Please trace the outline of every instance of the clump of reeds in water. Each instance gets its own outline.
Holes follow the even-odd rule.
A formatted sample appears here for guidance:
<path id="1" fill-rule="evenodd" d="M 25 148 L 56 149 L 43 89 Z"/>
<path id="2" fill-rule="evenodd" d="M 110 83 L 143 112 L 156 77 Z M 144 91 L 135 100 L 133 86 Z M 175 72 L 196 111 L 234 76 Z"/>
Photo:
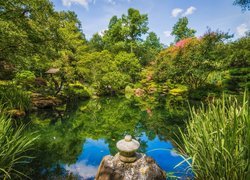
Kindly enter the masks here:
<path id="1" fill-rule="evenodd" d="M 21 179 L 21 177 L 27 177 L 25 173 L 21 171 L 22 166 L 25 164 L 29 163 L 32 157 L 28 155 L 29 151 L 31 150 L 34 145 L 34 143 L 37 138 L 38 137 L 33 134 L 31 134 L 25 133 L 25 126 L 23 125 L 14 128 L 13 125 L 12 120 L 8 117 L 7 117 L 4 109 L 0 107 L 0 179 L 8 179 L 17 178 Z"/>
<path id="2" fill-rule="evenodd" d="M 214 179 L 237 180 L 241 180 L 250 179 L 250 168 L 249 164 L 250 160 L 250 127 L 249 106 L 246 93 L 245 94 L 242 102 L 238 102 L 236 98 L 230 97 L 223 97 L 222 100 L 218 100 L 214 103 L 210 103 L 207 107 L 203 106 L 199 109 L 191 109 L 191 118 L 187 125 L 186 131 L 181 131 L 179 147 L 180 151 L 188 157 L 185 161 L 190 163 L 193 172 L 196 179 Z"/>

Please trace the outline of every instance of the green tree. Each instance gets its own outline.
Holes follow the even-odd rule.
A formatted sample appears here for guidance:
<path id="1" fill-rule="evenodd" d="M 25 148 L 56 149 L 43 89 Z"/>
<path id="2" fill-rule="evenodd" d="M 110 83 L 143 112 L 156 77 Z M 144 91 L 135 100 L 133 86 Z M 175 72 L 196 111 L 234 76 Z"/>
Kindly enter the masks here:
<path id="1" fill-rule="evenodd" d="M 133 53 L 120 52 L 120 53 L 116 55 L 114 59 L 115 63 L 119 71 L 130 76 L 134 83 L 139 77 L 139 73 L 141 69 L 141 66 L 138 59 L 137 58 Z"/>
<path id="2" fill-rule="evenodd" d="M 79 76 L 82 80 L 83 81 L 92 85 L 95 89 L 101 93 L 102 90 L 105 85 L 103 83 L 102 79 L 104 75 L 110 72 L 116 72 L 117 68 L 114 63 L 112 54 L 109 51 L 106 50 L 99 52 L 85 53 L 77 63 L 76 69 L 78 72 Z"/>
<path id="3" fill-rule="evenodd" d="M 140 54 L 141 60 L 143 65 L 147 65 L 149 63 L 147 62 L 153 61 L 158 54 L 163 48 L 163 44 L 160 43 L 160 39 L 154 32 L 150 32 L 147 37 L 146 39 L 143 43 L 141 47 L 142 48 L 138 48 L 138 51 L 140 51 L 135 53 Z"/>
<path id="4" fill-rule="evenodd" d="M 141 40 L 141 36 L 144 34 L 146 34 L 149 28 L 148 27 L 148 16 L 145 14 L 140 14 L 139 10 L 138 10 L 131 8 L 129 9 L 128 10 L 128 15 L 123 15 L 122 18 L 124 25 L 127 31 L 126 38 L 127 36 L 127 40 L 130 44 L 131 50 L 132 53 L 133 51 L 133 43 L 137 40 Z"/>
<path id="5" fill-rule="evenodd" d="M 238 91 L 243 90 L 247 87 L 249 90 L 250 86 L 249 80 L 250 68 L 249 70 L 250 64 L 250 37 L 246 36 L 239 39 L 233 42 L 227 44 L 227 55 L 224 62 L 225 67 L 224 68 L 227 73 L 224 75 L 224 79 L 225 87 L 230 90 L 234 91 Z"/>
<path id="6" fill-rule="evenodd" d="M 148 18 L 146 14 L 141 14 L 138 10 L 131 8 L 130 8 L 127 15 L 123 14 L 121 18 L 117 18 L 117 16 L 113 16 L 110 21 L 109 26 L 109 28 L 105 33 L 103 38 L 105 43 L 105 48 L 112 52 L 116 53 L 120 51 L 133 52 L 133 48 L 134 49 L 137 47 L 138 41 L 142 41 L 141 36 L 147 33 L 148 29 Z"/>
<path id="7" fill-rule="evenodd" d="M 104 48 L 110 51 L 111 52 L 116 53 L 120 51 L 128 51 L 129 47 L 128 49 L 126 42 L 126 30 L 123 26 L 123 23 L 121 19 L 117 19 L 117 18 L 115 15 L 110 21 L 109 29 L 105 31 L 103 38 L 104 44 Z"/>
<path id="8" fill-rule="evenodd" d="M 95 33 L 90 40 L 88 44 L 89 45 L 89 49 L 92 51 L 100 51 L 104 50 L 104 44 L 102 36 L 97 33 Z"/>
<path id="9" fill-rule="evenodd" d="M 43 57 L 50 57 L 51 53 L 49 53 L 53 44 L 54 44 L 53 32 L 51 29 L 51 17 L 54 13 L 52 4 L 47 0 L 40 0 L 35 2 L 26 0 L 22 1 L 16 1 L 1 1 L 0 4 L 1 9 L 0 14 L 0 24 L 1 28 L 0 33 L 0 61 L 8 62 L 14 64 L 18 68 L 22 67 L 31 68 L 29 67 L 32 63 L 29 61 L 33 61 L 35 57 L 40 56 L 45 62 L 48 58 Z"/>
<path id="10" fill-rule="evenodd" d="M 128 14 L 127 16 L 125 15 L 122 16 L 123 21 L 125 24 L 124 26 L 128 28 L 128 37 L 131 41 L 140 40 L 141 36 L 147 32 L 149 28 L 148 27 L 148 16 L 145 14 L 140 14 L 139 10 L 138 10 L 131 8 L 129 9 L 128 10 Z"/>
<path id="11" fill-rule="evenodd" d="M 172 30 L 171 35 L 174 35 L 175 37 L 175 42 L 177 42 L 183 39 L 191 37 L 195 37 L 194 36 L 196 32 L 196 30 L 189 28 L 188 28 L 187 24 L 188 26 L 188 18 L 186 17 L 182 17 L 184 18 L 180 18 L 177 23 L 173 26 Z"/>
<path id="12" fill-rule="evenodd" d="M 225 47 L 223 41 L 226 34 L 222 34 L 219 32 L 212 32 L 208 31 L 203 37 L 199 39 L 195 38 L 190 38 L 183 40 L 182 46 L 171 46 L 162 52 L 155 66 L 156 68 L 155 76 L 157 81 L 161 82 L 165 82 L 170 79 L 172 83 L 177 83 L 182 84 L 192 89 L 196 89 L 205 85 L 206 85 L 207 81 L 208 75 L 215 70 L 221 68 L 221 65 L 226 55 L 225 51 L 223 50 Z"/>

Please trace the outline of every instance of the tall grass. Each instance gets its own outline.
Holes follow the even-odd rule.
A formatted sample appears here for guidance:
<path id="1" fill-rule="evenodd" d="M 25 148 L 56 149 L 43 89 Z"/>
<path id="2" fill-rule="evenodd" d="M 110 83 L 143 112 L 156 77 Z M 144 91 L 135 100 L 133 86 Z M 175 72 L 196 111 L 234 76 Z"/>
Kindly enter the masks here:
<path id="1" fill-rule="evenodd" d="M 23 177 L 27 177 L 19 168 L 24 164 L 29 162 L 32 157 L 31 157 L 27 155 L 32 148 L 37 137 L 34 136 L 34 134 L 24 134 L 24 132 L 25 126 L 23 125 L 16 127 L 18 128 L 13 128 L 11 119 L 7 117 L 2 109 L 0 107 L 0 179 L 10 179 L 19 177 L 19 178 Z"/>
<path id="2" fill-rule="evenodd" d="M 31 102 L 30 97 L 27 92 L 26 92 L 15 86 L 11 84 L 7 84 L 9 85 L 1 85 L 0 88 L 0 104 L 2 104 L 8 109 L 13 109 L 28 110 L 30 107 Z"/>
<path id="3" fill-rule="evenodd" d="M 197 110 L 193 109 L 191 111 L 191 118 L 187 125 L 187 127 L 185 131 L 180 130 L 181 134 L 180 138 L 182 145 L 179 142 L 179 148 L 182 153 L 191 158 L 191 167 L 196 178 L 197 179 L 214 179 L 237 180 L 243 180 L 250 179 L 250 164 L 249 166 L 250 158 L 250 128 L 249 105 L 247 99 L 246 92 L 242 103 L 239 103 L 236 98 L 230 97 L 223 97 L 222 99 L 208 105 L 208 107 L 204 107 L 204 106 Z"/>

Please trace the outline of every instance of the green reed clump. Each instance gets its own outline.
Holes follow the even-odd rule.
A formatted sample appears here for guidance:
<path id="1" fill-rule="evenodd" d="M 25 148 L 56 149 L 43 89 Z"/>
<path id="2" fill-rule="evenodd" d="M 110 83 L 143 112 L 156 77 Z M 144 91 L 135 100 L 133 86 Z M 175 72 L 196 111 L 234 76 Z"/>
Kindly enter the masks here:
<path id="1" fill-rule="evenodd" d="M 223 97 L 222 99 L 208 105 L 208 107 L 204 107 L 204 106 L 197 110 L 193 108 L 191 111 L 191 118 L 187 125 L 186 131 L 181 131 L 181 135 L 180 139 L 183 145 L 179 145 L 180 151 L 191 159 L 191 167 L 194 174 L 197 179 L 214 179 L 237 180 L 245 180 L 249 178 L 250 172 L 250 168 L 249 164 L 250 160 L 250 128 L 249 105 L 245 94 L 244 96 L 243 102 L 239 103 L 236 98 L 230 97 Z"/>
<path id="2" fill-rule="evenodd" d="M 25 127 L 24 125 L 19 126 L 15 128 L 13 128 L 11 119 L 6 116 L 4 111 L 1 107 L 0 109 L 0 179 L 9 179 L 16 178 L 27 177 L 24 172 L 22 172 L 21 168 L 22 168 L 24 164 L 30 162 L 31 158 L 33 158 L 28 155 L 29 152 L 32 148 L 37 137 L 34 136 L 34 134 L 30 134 L 24 133 Z"/>
<path id="3" fill-rule="evenodd" d="M 4 85 L 0 86 L 0 104 L 2 104 L 8 109 L 14 109 L 27 110 L 30 108 L 31 100 L 29 94 L 21 89 L 11 84 L 7 84 L 9 85 Z"/>

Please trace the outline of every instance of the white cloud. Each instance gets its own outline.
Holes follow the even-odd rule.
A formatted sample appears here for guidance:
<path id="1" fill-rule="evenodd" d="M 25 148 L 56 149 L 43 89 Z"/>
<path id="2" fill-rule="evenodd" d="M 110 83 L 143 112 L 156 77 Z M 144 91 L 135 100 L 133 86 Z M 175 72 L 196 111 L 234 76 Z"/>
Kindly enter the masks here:
<path id="1" fill-rule="evenodd" d="M 98 166 L 87 165 L 86 161 L 85 160 L 81 161 L 73 165 L 67 166 L 66 164 L 65 169 L 73 173 L 74 174 L 76 174 L 80 176 L 81 178 L 86 179 L 94 177 L 96 175 L 98 168 Z"/>
<path id="2" fill-rule="evenodd" d="M 174 8 L 176 9 L 173 9 L 171 14 L 172 14 L 173 17 L 176 17 L 180 15 L 183 11 L 183 9 L 178 8 Z"/>
<path id="3" fill-rule="evenodd" d="M 172 10 L 172 13 L 171 13 L 173 17 L 183 16 L 187 16 L 193 14 L 196 9 L 194 6 L 189 6 L 191 7 L 187 8 L 185 12 L 183 12 L 184 10 L 180 8 L 176 8 Z"/>
<path id="4" fill-rule="evenodd" d="M 88 5 L 91 0 L 62 0 L 63 5 L 66 6 L 70 7 L 72 4 L 79 4 L 83 6 L 87 9 L 88 7 Z"/>
<path id="5" fill-rule="evenodd" d="M 241 37 L 245 35 L 245 34 L 249 29 L 247 25 L 246 24 L 243 24 L 239 25 L 236 29 L 238 36 Z"/>
<path id="6" fill-rule="evenodd" d="M 88 9 L 89 3 L 91 3 L 96 4 L 96 0 L 61 0 L 63 5 L 69 7 L 73 4 L 79 4 L 83 6 L 87 9 Z M 107 4 L 108 3 L 114 5 L 116 5 L 116 0 L 105 0 Z M 126 1 L 130 2 L 133 0 L 128 0 Z"/>
<path id="7" fill-rule="evenodd" d="M 181 15 L 183 16 L 187 16 L 193 14 L 196 9 L 195 7 L 191 6 L 185 11 L 186 12 Z"/>
<path id="8" fill-rule="evenodd" d="M 166 37 L 171 37 L 171 31 L 168 30 L 163 32 Z"/>

